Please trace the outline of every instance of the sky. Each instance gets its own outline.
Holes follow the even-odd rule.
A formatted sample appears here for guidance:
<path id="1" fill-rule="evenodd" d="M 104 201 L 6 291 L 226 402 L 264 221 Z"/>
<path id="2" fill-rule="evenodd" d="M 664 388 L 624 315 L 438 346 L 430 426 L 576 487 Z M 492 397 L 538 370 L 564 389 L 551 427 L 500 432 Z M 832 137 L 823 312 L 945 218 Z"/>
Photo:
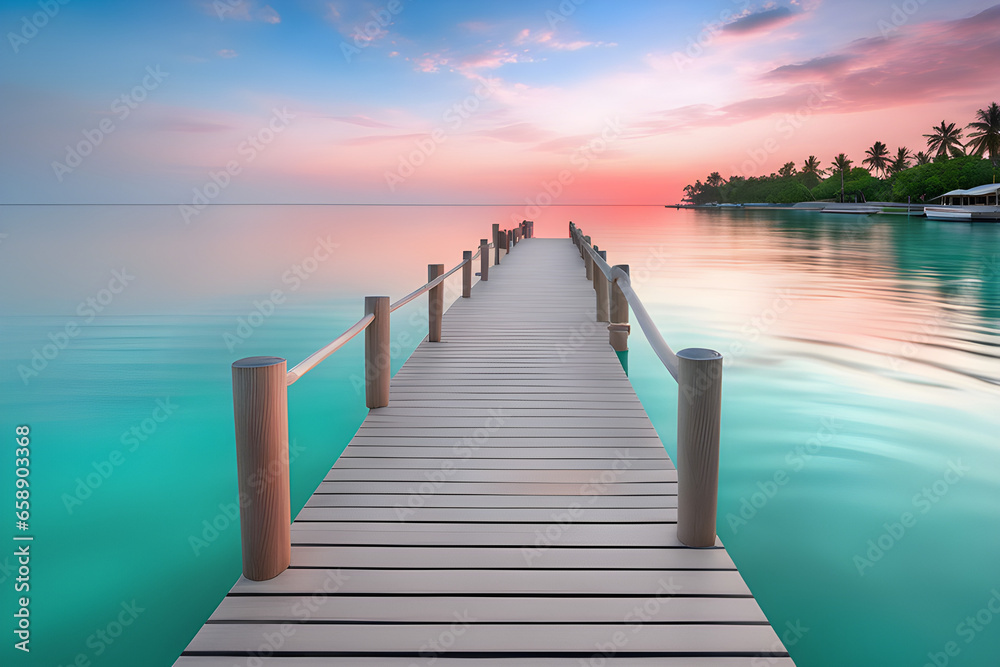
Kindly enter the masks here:
<path id="1" fill-rule="evenodd" d="M 167 2 L 58 0 L 4 1 L 0 8 L 0 203 L 177 203 L 197 210 L 206 203 L 672 203 L 681 200 L 683 186 L 712 171 L 749 176 L 775 173 L 783 163 L 817 155 L 825 166 L 841 151 L 859 163 L 872 142 L 923 150 L 923 135 L 943 120 L 964 126 L 999 95 L 995 67 L 1000 58 L 1000 4 L 967 0 L 784 0 L 762 3 L 734 0 L 700 2 L 565 0 L 487 2 L 417 0 L 351 1 L 174 0 Z"/>

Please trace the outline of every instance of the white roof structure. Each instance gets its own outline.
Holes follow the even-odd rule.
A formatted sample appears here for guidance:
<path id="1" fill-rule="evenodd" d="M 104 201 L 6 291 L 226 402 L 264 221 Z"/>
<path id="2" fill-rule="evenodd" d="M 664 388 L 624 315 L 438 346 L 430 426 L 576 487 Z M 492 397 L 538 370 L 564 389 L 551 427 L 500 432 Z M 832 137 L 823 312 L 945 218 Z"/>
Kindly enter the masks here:
<path id="1" fill-rule="evenodd" d="M 996 194 L 1000 191 L 1000 183 L 994 183 L 980 186 L 966 190 L 958 189 L 945 193 L 939 197 L 956 196 L 986 196 Z"/>

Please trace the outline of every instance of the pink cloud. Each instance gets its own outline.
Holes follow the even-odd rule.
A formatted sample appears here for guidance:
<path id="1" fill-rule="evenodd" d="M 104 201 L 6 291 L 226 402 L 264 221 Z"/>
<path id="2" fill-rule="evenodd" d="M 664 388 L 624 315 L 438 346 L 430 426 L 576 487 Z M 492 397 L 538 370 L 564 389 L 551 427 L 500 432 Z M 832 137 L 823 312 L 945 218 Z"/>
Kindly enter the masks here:
<path id="1" fill-rule="evenodd" d="M 352 116 L 330 116 L 329 118 L 340 122 L 371 128 L 390 128 L 394 126 L 369 118 L 366 116 L 356 114 Z"/>
<path id="2" fill-rule="evenodd" d="M 679 129 L 727 125 L 755 120 L 775 115 L 802 112 L 833 114 L 885 109 L 937 99 L 953 98 L 982 90 L 983 82 L 995 78 L 995 64 L 1000 58 L 1000 4 L 970 18 L 905 26 L 887 38 L 873 37 L 856 40 L 842 49 L 804 62 L 783 64 L 760 75 L 760 83 L 771 84 L 773 94 L 747 98 L 716 106 L 696 105 L 663 110 L 643 120 L 637 126 L 649 134 L 667 133 Z M 823 103 L 815 103 L 819 90 Z"/>

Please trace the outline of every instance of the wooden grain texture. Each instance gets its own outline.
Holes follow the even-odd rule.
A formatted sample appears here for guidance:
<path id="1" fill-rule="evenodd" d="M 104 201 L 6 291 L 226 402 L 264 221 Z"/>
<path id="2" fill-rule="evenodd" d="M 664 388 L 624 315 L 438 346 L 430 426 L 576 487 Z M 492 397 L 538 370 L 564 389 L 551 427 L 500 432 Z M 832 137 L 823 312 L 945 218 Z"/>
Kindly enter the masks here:
<path id="1" fill-rule="evenodd" d="M 371 409 L 384 407 L 388 404 L 390 387 L 390 301 L 388 296 L 370 296 L 365 298 L 365 315 L 372 314 L 375 318 L 365 331 L 365 366 L 366 388 L 366 406 Z"/>
<path id="2" fill-rule="evenodd" d="M 439 284 L 428 291 L 428 317 L 429 327 L 428 340 L 433 343 L 441 341 L 442 321 L 444 310 L 444 288 L 443 284 Z M 428 283 L 444 273 L 445 269 L 444 264 L 428 264 Z"/>
<path id="3" fill-rule="evenodd" d="M 471 250 L 463 251 L 463 260 L 465 261 L 462 272 L 462 281 L 463 287 L 462 298 L 471 298 L 472 276 L 473 272 L 472 259 L 473 253 Z"/>
<path id="4" fill-rule="evenodd" d="M 611 325 L 609 329 L 609 343 L 614 350 L 619 352 L 628 350 L 628 330 L 613 325 L 617 324 L 621 325 L 629 323 L 629 306 L 626 298 L 616 281 L 612 281 L 610 286 L 609 307 L 609 317 Z M 629 269 L 628 265 L 617 265 L 612 268 L 619 268 L 628 273 Z"/>
<path id="5" fill-rule="evenodd" d="M 291 558 L 287 392 L 285 359 L 274 357 L 251 357 L 235 362 L 232 367 L 235 432 L 237 460 L 243 574 L 247 579 L 261 581 L 275 577 L 287 568 Z"/>
<path id="6" fill-rule="evenodd" d="M 765 664 L 792 667 L 792 662 L 725 549 L 714 535 L 710 548 L 690 549 L 678 537 L 678 472 L 667 455 L 608 341 L 607 325 L 597 322 L 593 281 L 587 282 L 577 240 L 531 238 L 530 226 L 510 255 L 444 314 L 440 343 L 422 342 L 392 380 L 388 405 L 371 413 L 291 525 L 291 567 L 267 583 L 240 579 L 176 663 L 183 667 L 232 667 L 253 661 L 263 667 L 408 667 L 435 664 L 451 667 L 576 667 L 583 665 L 731 667 Z M 636 624 L 637 608 L 647 619 Z"/>
<path id="7" fill-rule="evenodd" d="M 709 546 L 715 543 L 718 483 L 720 426 L 723 358 L 717 351 L 699 349 L 687 349 L 678 352 L 678 419 L 677 426 L 678 460 L 681 472 L 678 476 L 679 507 L 683 507 L 678 524 L 678 538 L 688 546 L 697 547 Z"/>

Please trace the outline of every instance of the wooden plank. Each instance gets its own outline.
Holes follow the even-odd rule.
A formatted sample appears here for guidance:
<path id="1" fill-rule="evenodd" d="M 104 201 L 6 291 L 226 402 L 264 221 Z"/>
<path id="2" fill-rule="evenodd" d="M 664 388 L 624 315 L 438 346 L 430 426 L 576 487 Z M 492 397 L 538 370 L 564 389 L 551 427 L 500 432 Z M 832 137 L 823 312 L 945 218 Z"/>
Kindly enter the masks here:
<path id="1" fill-rule="evenodd" d="M 292 546 L 327 545 L 380 545 L 513 547 L 536 548 L 538 544 L 552 543 L 561 548 L 578 547 L 613 547 L 618 548 L 641 547 L 678 547 L 683 546 L 676 536 L 676 524 L 552 524 L 539 526 L 531 524 L 423 523 L 396 522 L 390 529 L 383 523 L 363 522 L 342 522 L 325 524 L 296 522 L 291 525 Z"/>
<path id="2" fill-rule="evenodd" d="M 538 482 L 534 483 L 494 482 L 457 482 L 448 480 L 431 482 L 431 480 L 373 482 L 369 481 L 333 481 L 320 483 L 317 493 L 357 493 L 416 494 L 423 496 L 442 494 L 528 495 L 546 495 L 561 496 L 594 495 L 610 496 L 619 495 L 677 495 L 677 482 L 655 483 L 618 483 L 610 484 Z M 426 491 L 424 484 L 431 484 L 430 491 Z"/>
<path id="3" fill-rule="evenodd" d="M 644 600 L 631 597 L 495 597 L 453 596 L 419 597 L 407 596 L 386 599 L 375 597 L 339 595 L 331 596 L 321 604 L 312 603 L 308 596 L 228 596 L 211 617 L 210 621 L 280 622 L 284 619 L 298 619 L 320 622 L 349 621 L 451 623 L 456 609 L 466 611 L 480 623 L 522 622 L 549 622 L 553 619 L 575 623 L 617 623 L 635 612 L 637 606 L 643 613 L 643 620 L 652 623 L 767 623 L 766 618 L 753 598 L 662 598 L 659 604 L 651 605 L 649 613 L 642 609 Z"/>
<path id="4" fill-rule="evenodd" d="M 430 508 L 435 507 L 534 508 L 564 509 L 575 503 L 587 507 L 613 509 L 676 507 L 676 495 L 634 495 L 624 496 L 602 495 L 581 496 L 507 495 L 470 495 L 437 493 L 418 497 L 420 507 Z M 407 504 L 411 494 L 326 494 L 316 493 L 307 502 L 306 507 L 393 507 Z"/>
<path id="5" fill-rule="evenodd" d="M 374 508 L 360 508 L 305 506 L 297 516 L 295 522 L 332 521 L 357 522 L 395 522 L 399 521 L 489 523 L 557 524 L 570 506 L 559 508 L 441 508 L 414 507 L 408 504 L 405 497 L 393 506 Z M 572 503 L 573 521 L 577 523 L 664 523 L 677 521 L 677 509 L 664 507 L 616 509 L 588 507 L 585 503 Z"/>
<path id="6" fill-rule="evenodd" d="M 588 569 L 592 570 L 637 569 L 667 570 L 680 569 L 736 569 L 726 550 L 721 548 L 694 550 L 682 547 L 674 548 L 657 547 L 647 548 L 561 548 L 557 546 L 527 553 L 520 548 L 500 547 L 486 549 L 464 546 L 450 547 L 380 546 L 323 546 L 319 547 L 294 547 L 292 551 L 292 567 L 363 568 L 415 569 L 526 569 Z"/>
<path id="7" fill-rule="evenodd" d="M 420 458 L 386 457 L 378 458 L 348 457 L 340 458 L 334 469 L 400 469 L 441 470 L 446 461 L 448 470 L 498 470 L 616 470 L 623 466 L 631 470 L 672 470 L 673 466 L 667 463 L 667 458 L 637 459 L 632 457 L 606 458 L 601 459 L 589 458 L 544 459 L 540 458 L 514 459 L 478 457 L 462 457 L 452 452 L 449 458 Z M 577 457 L 581 450 L 570 450 L 567 455 Z"/>
<path id="8" fill-rule="evenodd" d="M 629 657 L 608 657 L 600 653 L 593 653 L 593 663 L 589 656 L 566 658 L 533 657 L 527 658 L 492 658 L 488 661 L 478 658 L 448 657 L 447 667 L 537 667 L 580 667 L 592 664 L 604 667 L 755 667 L 755 663 L 769 667 L 794 667 L 794 662 L 782 652 L 776 656 L 769 654 L 759 658 L 707 656 L 662 656 L 653 658 Z M 328 657 L 317 658 L 303 657 L 286 658 L 280 657 L 259 657 L 259 667 L 414 667 L 415 661 L 409 657 L 375 657 L 353 656 L 348 658 Z M 183 656 L 175 663 L 175 667 L 232 667 L 233 661 L 214 657 L 193 657 Z"/>
<path id="9" fill-rule="evenodd" d="M 749 658 L 767 651 L 779 640 L 769 625 L 726 625 L 724 631 L 716 624 L 650 625 L 647 631 L 635 632 L 620 624 L 582 624 L 560 625 L 536 624 L 478 624 L 470 622 L 465 610 L 455 610 L 452 623 L 395 625 L 391 624 L 306 624 L 295 626 L 295 632 L 286 633 L 281 651 L 342 655 L 394 653 L 418 657 L 429 652 L 432 642 L 443 636 L 455 638 L 448 651 L 455 653 L 478 653 L 487 659 L 493 654 L 515 651 L 522 654 L 594 654 L 596 645 L 609 641 L 619 633 L 630 632 L 617 654 L 734 654 Z M 221 651 L 247 653 L 258 650 L 266 636 L 282 636 L 280 624 L 207 624 L 196 636 L 187 649 L 192 653 Z M 456 623 L 465 630 L 460 634 L 455 631 Z"/>
<path id="10" fill-rule="evenodd" d="M 439 475 L 452 483 L 473 482 L 490 482 L 589 484 L 656 483 L 676 481 L 677 474 L 675 470 L 635 470 L 626 468 L 626 462 L 619 462 L 620 468 L 613 470 L 609 467 L 574 470 L 512 470 L 508 469 L 490 470 L 458 470 L 439 467 L 431 470 L 439 474 L 430 476 L 427 470 L 401 469 L 356 469 L 333 467 L 323 480 L 327 482 L 346 481 L 370 481 L 374 482 L 393 481 L 414 482 L 437 481 Z"/>

